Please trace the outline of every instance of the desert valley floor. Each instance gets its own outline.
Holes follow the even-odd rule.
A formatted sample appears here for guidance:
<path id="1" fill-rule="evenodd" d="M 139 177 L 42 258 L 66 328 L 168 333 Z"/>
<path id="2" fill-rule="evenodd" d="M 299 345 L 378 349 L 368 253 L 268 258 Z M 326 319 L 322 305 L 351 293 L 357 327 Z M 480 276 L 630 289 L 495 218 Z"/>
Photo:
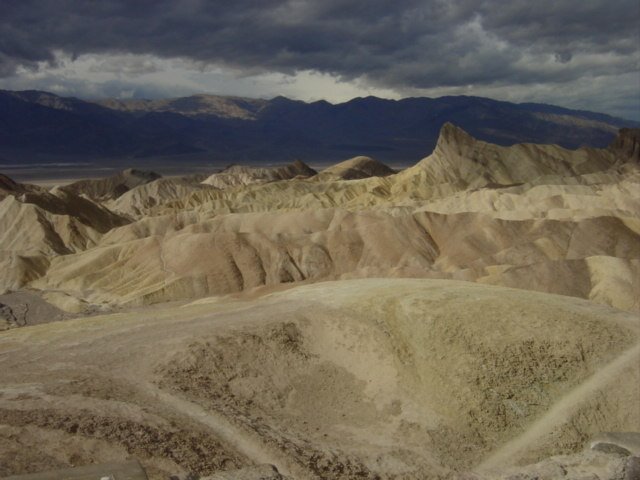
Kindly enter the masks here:
<path id="1" fill-rule="evenodd" d="M 451 124 L 444 125 L 434 153 L 400 173 L 367 157 L 353 158 L 317 173 L 302 162 L 271 168 L 234 166 L 216 174 L 168 178 L 132 168 L 112 177 L 47 188 L 0 179 L 0 476 L 137 458 L 153 480 L 191 473 L 204 476 L 239 470 L 238 476 L 215 477 L 251 479 L 251 466 L 273 464 L 280 473 L 272 478 L 311 479 L 630 479 L 640 448 L 635 433 L 640 429 L 640 131 L 623 129 L 609 148 L 568 150 L 554 145 L 525 144 L 502 147 L 479 141 Z M 590 450 L 590 441 L 607 432 L 619 439 L 605 448 Z"/>

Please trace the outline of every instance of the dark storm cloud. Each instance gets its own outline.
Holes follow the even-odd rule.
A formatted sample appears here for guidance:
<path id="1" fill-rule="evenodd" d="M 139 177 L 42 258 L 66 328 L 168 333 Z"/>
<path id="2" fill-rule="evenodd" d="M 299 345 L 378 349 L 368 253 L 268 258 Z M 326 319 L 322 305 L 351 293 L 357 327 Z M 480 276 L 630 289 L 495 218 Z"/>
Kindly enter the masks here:
<path id="1" fill-rule="evenodd" d="M 231 66 L 247 73 L 268 72 L 294 73 L 301 70 L 315 70 L 348 79 L 363 77 L 373 84 L 397 89 L 428 88 L 446 86 L 569 82 L 587 75 L 616 75 L 638 71 L 640 3 L 636 0 L 591 0 L 539 1 L 401 0 L 237 0 L 233 1 L 175 0 L 113 0 L 91 1 L 52 0 L 1 0 L 0 5 L 0 75 L 7 76 L 19 66 L 34 68 L 40 62 L 54 62 L 57 50 L 74 56 L 89 53 L 132 53 L 184 58 L 208 64 Z"/>

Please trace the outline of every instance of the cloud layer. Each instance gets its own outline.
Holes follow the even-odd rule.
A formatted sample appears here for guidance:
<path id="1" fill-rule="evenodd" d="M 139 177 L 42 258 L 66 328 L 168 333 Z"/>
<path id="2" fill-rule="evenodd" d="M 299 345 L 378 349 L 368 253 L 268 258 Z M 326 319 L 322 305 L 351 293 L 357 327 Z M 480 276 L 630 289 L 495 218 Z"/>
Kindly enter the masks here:
<path id="1" fill-rule="evenodd" d="M 600 0 L 479 1 L 463 0 L 237 0 L 233 2 L 214 0 L 104 0 L 97 2 L 62 0 L 4 0 L 0 5 L 0 78 L 0 85 L 11 85 L 55 74 L 59 84 L 83 81 L 60 72 L 75 59 L 94 59 L 96 72 L 109 76 L 110 84 L 141 85 L 140 77 L 167 72 L 167 59 L 181 62 L 182 70 L 192 80 L 176 79 L 176 94 L 186 89 L 219 87 L 226 90 L 234 83 L 194 83 L 193 76 L 224 70 L 227 76 L 262 79 L 276 74 L 294 84 L 299 75 L 324 75 L 333 79 L 325 87 L 330 98 L 332 85 L 350 84 L 349 90 L 392 92 L 391 96 L 463 91 L 477 95 L 487 91 L 497 92 L 497 97 L 528 100 L 527 91 L 537 100 L 545 100 L 544 93 L 567 91 L 569 106 L 600 109 L 640 118 L 640 4 L 635 0 L 604 1 Z M 256 94 L 267 95 L 272 88 L 256 83 Z M 160 84 L 147 89 L 166 90 Z M 573 84 L 581 93 L 577 98 Z"/>

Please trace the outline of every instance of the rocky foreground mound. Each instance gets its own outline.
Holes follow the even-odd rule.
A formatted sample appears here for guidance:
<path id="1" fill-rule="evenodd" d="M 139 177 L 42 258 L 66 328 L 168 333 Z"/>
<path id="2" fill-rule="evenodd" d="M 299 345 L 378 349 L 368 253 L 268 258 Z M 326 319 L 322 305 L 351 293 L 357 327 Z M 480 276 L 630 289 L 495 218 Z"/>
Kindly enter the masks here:
<path id="1" fill-rule="evenodd" d="M 550 455 L 576 455 L 600 432 L 640 430 L 637 389 L 640 378 L 640 325 L 637 316 L 579 299 L 462 282 L 412 279 L 360 279 L 299 286 L 265 295 L 204 299 L 185 306 L 167 306 L 11 330 L 0 335 L 0 476 L 137 457 L 153 479 L 192 472 L 203 476 L 263 463 L 274 464 L 281 473 L 296 479 L 383 479 L 508 478 L 516 469 L 532 472 L 535 463 L 575 465 L 575 460 L 546 460 Z M 625 457 L 599 457 L 591 473 L 604 472 L 604 460 L 624 466 Z"/>

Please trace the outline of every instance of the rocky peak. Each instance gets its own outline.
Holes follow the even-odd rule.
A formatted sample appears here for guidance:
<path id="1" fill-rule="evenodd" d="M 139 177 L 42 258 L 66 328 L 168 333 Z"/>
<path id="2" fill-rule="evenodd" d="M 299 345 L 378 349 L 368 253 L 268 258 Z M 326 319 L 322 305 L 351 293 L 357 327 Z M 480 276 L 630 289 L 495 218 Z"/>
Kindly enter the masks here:
<path id="1" fill-rule="evenodd" d="M 141 170 L 133 168 L 129 168 L 122 171 L 122 175 L 126 178 L 131 177 L 136 177 L 150 181 L 152 181 L 161 178 L 161 175 L 155 172 L 151 171 Z"/>
<path id="2" fill-rule="evenodd" d="M 0 174 L 0 189 L 10 192 L 21 192 L 25 190 L 23 186 L 12 179 L 6 175 Z"/>
<path id="3" fill-rule="evenodd" d="M 609 148 L 626 157 L 635 162 L 640 162 L 640 129 L 622 128 L 619 132 L 617 136 L 612 143 Z"/>
<path id="4" fill-rule="evenodd" d="M 291 172 L 295 172 L 297 176 L 298 175 L 307 177 L 315 175 L 317 172 L 302 161 L 298 159 L 296 159 L 289 165 L 287 167 Z"/>
<path id="5" fill-rule="evenodd" d="M 441 128 L 436 146 L 436 150 L 445 147 L 460 147 L 473 145 L 476 141 L 476 139 L 462 129 L 447 121 Z"/>

